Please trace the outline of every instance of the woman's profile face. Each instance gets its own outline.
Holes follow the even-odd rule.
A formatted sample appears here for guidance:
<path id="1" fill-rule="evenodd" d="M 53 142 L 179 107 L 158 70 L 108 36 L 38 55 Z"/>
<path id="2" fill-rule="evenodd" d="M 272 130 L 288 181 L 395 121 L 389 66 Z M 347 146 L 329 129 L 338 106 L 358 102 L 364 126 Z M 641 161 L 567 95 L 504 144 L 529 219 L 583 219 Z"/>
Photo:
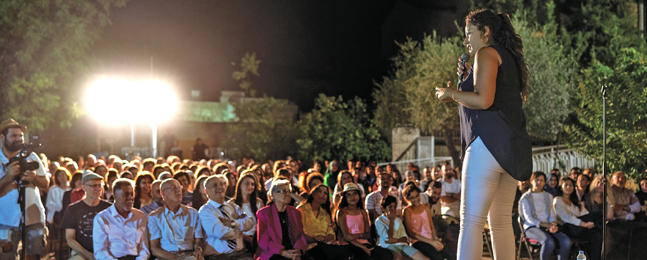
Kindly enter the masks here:
<path id="1" fill-rule="evenodd" d="M 350 190 L 352 191 L 347 191 L 344 195 L 346 198 L 348 204 L 351 205 L 357 205 L 357 204 L 359 201 L 360 197 L 358 191 L 354 190 Z"/>
<path id="2" fill-rule="evenodd" d="M 353 177 L 349 174 L 343 174 L 342 178 L 341 179 L 341 186 L 342 188 L 345 184 L 350 183 L 353 181 Z"/>
<path id="3" fill-rule="evenodd" d="M 152 183 L 150 179 L 148 178 L 144 178 L 140 181 L 140 185 L 142 193 L 148 193 L 151 191 L 152 187 Z"/>
<path id="4" fill-rule="evenodd" d="M 413 191 L 408 194 L 410 195 L 405 198 L 411 205 L 411 206 L 415 206 L 413 207 L 420 205 L 420 196 L 418 192 L 417 191 Z"/>
<path id="5" fill-rule="evenodd" d="M 550 187 L 555 188 L 557 186 L 558 182 L 557 177 L 555 176 L 551 176 L 551 177 L 548 184 L 549 184 Z"/>
<path id="6" fill-rule="evenodd" d="M 601 193 L 603 192 L 604 186 L 603 181 L 602 183 L 601 179 L 597 179 L 595 182 L 595 186 L 596 192 Z"/>
<path id="7" fill-rule="evenodd" d="M 478 29 L 475 25 L 468 21 L 465 27 L 465 35 L 464 44 L 468 49 L 472 57 L 476 56 L 475 55 L 477 50 L 485 46 L 486 46 L 484 35 Z"/>
<path id="8" fill-rule="evenodd" d="M 313 193 L 314 199 L 317 203 L 321 204 L 325 204 L 329 198 L 329 194 L 328 187 L 324 185 L 320 186 L 319 186 L 317 190 Z"/>
<path id="9" fill-rule="evenodd" d="M 531 182 L 533 187 L 533 191 L 536 192 L 541 191 L 545 185 L 545 177 L 543 176 L 539 176 L 532 180 Z"/>
<path id="10" fill-rule="evenodd" d="M 564 196 L 568 196 L 572 194 L 574 189 L 573 184 L 571 181 L 563 181 L 562 186 L 561 184 L 562 191 L 564 195 Z"/>
<path id="11" fill-rule="evenodd" d="M 241 184 L 242 191 L 244 195 L 248 196 L 252 194 L 255 190 L 256 186 L 254 181 L 252 178 L 248 177 L 245 177 Z"/>
<path id="12" fill-rule="evenodd" d="M 66 183 L 70 181 L 69 180 L 67 174 L 63 171 L 58 171 L 56 175 L 56 177 L 62 185 L 63 184 L 68 184 Z"/>

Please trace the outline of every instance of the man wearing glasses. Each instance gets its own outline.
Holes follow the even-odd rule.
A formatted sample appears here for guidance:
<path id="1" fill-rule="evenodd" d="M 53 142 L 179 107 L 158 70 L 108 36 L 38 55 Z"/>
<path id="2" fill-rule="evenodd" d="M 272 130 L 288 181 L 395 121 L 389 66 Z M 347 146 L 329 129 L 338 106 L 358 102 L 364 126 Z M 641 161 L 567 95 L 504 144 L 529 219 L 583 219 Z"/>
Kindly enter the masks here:
<path id="1" fill-rule="evenodd" d="M 101 199 L 103 191 L 103 178 L 98 174 L 90 172 L 86 174 L 82 177 L 82 188 L 85 192 L 85 197 L 81 200 L 70 205 L 67 209 L 62 220 L 62 228 L 65 229 L 65 235 L 68 245 L 72 248 L 71 257 L 72 260 L 94 259 L 93 252 L 93 220 L 96 214 L 111 206 L 112 204 Z"/>
<path id="2" fill-rule="evenodd" d="M 187 206 L 181 204 L 182 198 L 182 186 L 176 179 L 167 179 L 162 182 L 161 186 L 161 195 L 164 201 L 163 205 L 149 215 L 148 221 L 148 225 L 150 236 L 152 254 L 159 259 L 177 259 L 192 260 L 201 259 L 203 242 L 203 231 L 198 216 L 198 211 Z"/>
<path id="3" fill-rule="evenodd" d="M 253 259 L 249 249 L 245 248 L 243 240 L 242 233 L 251 229 L 254 225 L 254 218 L 251 216 L 246 216 L 242 209 L 235 204 L 225 201 L 225 195 L 228 185 L 228 181 L 226 175 L 213 175 L 206 179 L 204 185 L 205 191 L 209 198 L 208 202 L 202 206 L 199 212 L 199 218 L 206 236 L 206 243 L 208 248 L 205 248 L 205 259 L 210 260 L 233 259 Z M 211 249 L 215 249 L 216 255 L 207 255 Z"/>

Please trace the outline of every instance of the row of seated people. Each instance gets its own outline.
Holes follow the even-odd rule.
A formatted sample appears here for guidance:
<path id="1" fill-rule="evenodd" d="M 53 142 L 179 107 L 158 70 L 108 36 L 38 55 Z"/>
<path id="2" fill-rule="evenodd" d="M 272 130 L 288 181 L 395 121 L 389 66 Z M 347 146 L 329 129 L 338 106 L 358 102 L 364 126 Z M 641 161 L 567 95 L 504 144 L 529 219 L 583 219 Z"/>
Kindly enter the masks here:
<path id="1" fill-rule="evenodd" d="M 379 243 L 371 243 L 370 221 L 369 213 L 364 209 L 359 186 L 353 183 L 345 184 L 340 194 L 342 198 L 337 206 L 331 208 L 330 189 L 321 183 L 311 188 L 307 199 L 293 208 L 291 181 L 280 177 L 276 178 L 268 191 L 269 199 L 268 205 L 259 209 L 255 214 L 248 214 L 232 200 L 227 200 L 225 195 L 229 179 L 224 175 L 214 175 L 204 179 L 203 188 L 209 201 L 197 210 L 182 204 L 182 186 L 175 178 L 156 182 L 164 205 L 147 215 L 134 207 L 134 182 L 119 177 L 112 185 L 114 204 L 101 200 L 103 189 L 103 177 L 94 173 L 86 173 L 81 181 L 86 195 L 82 200 L 69 206 L 65 212 L 62 223 L 68 243 L 72 249 L 72 259 L 146 259 L 151 256 L 161 259 L 243 259 L 347 259 L 398 259 L 402 257 L 416 259 L 455 259 L 455 255 L 439 241 L 429 206 L 420 202 L 420 189 L 415 185 L 407 185 L 403 193 L 408 205 L 403 211 L 404 220 L 400 219 L 397 209 L 397 197 L 385 195 L 380 202 L 382 212 L 375 221 Z M 257 185 L 254 173 L 242 172 L 238 180 L 251 179 L 250 189 L 254 190 Z M 248 240 L 244 233 L 256 229 L 256 239 Z"/>
<path id="2" fill-rule="evenodd" d="M 603 239 L 602 233 L 604 209 L 603 211 L 604 200 L 603 193 L 605 182 L 603 175 L 595 176 L 589 185 L 589 177 L 583 174 L 562 177 L 559 181 L 555 196 L 545 189 L 546 181 L 546 175 L 542 172 L 534 172 L 530 180 L 531 187 L 521 195 L 518 204 L 519 214 L 523 222 L 523 226 L 526 236 L 537 241 L 541 245 L 540 259 L 548 259 L 555 250 L 560 259 L 567 259 L 571 250 L 571 239 L 579 239 L 590 242 L 587 252 L 589 259 L 595 260 L 600 259 Z M 642 210 L 640 200 L 633 191 L 626 188 L 626 175 L 621 172 L 615 172 L 611 178 L 611 182 L 606 199 L 607 211 L 607 219 L 613 221 L 631 221 L 635 219 L 635 214 Z M 647 186 L 647 179 L 644 184 Z"/>

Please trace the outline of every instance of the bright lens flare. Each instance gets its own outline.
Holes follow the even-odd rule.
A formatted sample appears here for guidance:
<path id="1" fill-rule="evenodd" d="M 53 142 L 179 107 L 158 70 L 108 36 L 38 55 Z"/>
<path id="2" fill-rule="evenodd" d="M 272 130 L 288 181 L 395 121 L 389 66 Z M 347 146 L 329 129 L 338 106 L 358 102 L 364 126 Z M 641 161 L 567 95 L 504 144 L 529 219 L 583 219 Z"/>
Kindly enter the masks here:
<path id="1" fill-rule="evenodd" d="M 176 96 L 170 85 L 160 81 L 151 80 L 141 81 L 130 81 L 114 78 L 103 78 L 90 85 L 86 95 L 86 106 L 90 115 L 103 123 L 161 123 L 172 118 L 175 114 L 177 106 Z"/>

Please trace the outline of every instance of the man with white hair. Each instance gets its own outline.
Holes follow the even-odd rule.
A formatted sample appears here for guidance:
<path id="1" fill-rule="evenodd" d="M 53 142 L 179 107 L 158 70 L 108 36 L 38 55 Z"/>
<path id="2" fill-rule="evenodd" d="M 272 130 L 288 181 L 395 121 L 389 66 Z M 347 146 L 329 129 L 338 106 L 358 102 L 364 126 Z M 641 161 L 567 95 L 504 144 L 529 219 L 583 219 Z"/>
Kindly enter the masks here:
<path id="1" fill-rule="evenodd" d="M 225 201 L 225 195 L 228 185 L 228 181 L 226 175 L 213 175 L 206 179 L 204 184 L 204 188 L 209 200 L 206 204 L 202 206 L 199 212 L 200 221 L 206 236 L 206 242 L 208 246 L 213 248 L 217 254 L 205 257 L 209 260 L 232 259 L 252 259 L 252 254 L 245 248 L 243 240 L 243 232 L 250 230 L 254 225 L 255 219 L 251 216 L 246 216 L 243 210 L 235 204 Z"/>
<path id="2" fill-rule="evenodd" d="M 94 255 L 95 259 L 143 260 L 147 260 L 150 255 L 148 242 L 147 221 L 147 217 L 143 212 L 133 208 L 134 200 L 134 184 L 132 180 L 120 178 L 114 181 L 113 190 L 115 200 L 114 204 L 96 215 L 94 219 L 93 230 L 93 237 Z"/>
<path id="3" fill-rule="evenodd" d="M 633 214 L 640 212 L 641 208 L 640 203 L 637 197 L 633 191 L 625 188 L 626 182 L 626 177 L 624 173 L 619 171 L 612 175 L 611 184 L 612 182 L 612 188 L 609 196 L 612 203 L 612 210 L 614 211 L 614 215 L 615 219 L 634 220 L 636 216 Z"/>
<path id="4" fill-rule="evenodd" d="M 187 206 L 181 204 L 182 198 L 182 187 L 178 181 L 174 179 L 167 179 L 161 183 L 161 193 L 164 203 L 161 207 L 149 215 L 148 230 L 149 228 L 152 255 L 160 259 L 193 259 L 202 259 L 203 233 L 202 228 L 198 216 L 198 211 Z"/>

